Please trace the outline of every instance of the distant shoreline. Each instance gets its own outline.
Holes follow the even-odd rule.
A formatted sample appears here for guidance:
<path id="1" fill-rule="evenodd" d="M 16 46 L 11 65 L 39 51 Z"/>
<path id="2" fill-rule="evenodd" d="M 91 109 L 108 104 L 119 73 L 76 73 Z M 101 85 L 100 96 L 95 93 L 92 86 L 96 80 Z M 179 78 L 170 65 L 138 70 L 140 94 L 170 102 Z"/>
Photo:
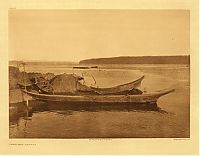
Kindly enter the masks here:
<path id="1" fill-rule="evenodd" d="M 89 64 L 93 65 L 108 64 L 190 64 L 190 55 L 182 55 L 178 56 L 122 56 L 118 57 L 100 58 L 95 58 L 82 60 L 78 62 L 60 61 L 49 61 L 35 60 L 29 61 L 31 60 L 26 61 L 28 60 L 20 61 L 22 60 L 9 60 L 9 65 L 14 64 L 19 64 L 23 62 L 25 62 L 29 65 L 67 65 L 65 64 L 72 65 L 78 65 Z"/>
<path id="2" fill-rule="evenodd" d="M 80 64 L 190 64 L 190 56 L 188 55 L 183 55 L 181 56 L 123 56 L 119 57 L 101 58 L 97 58 L 81 60 L 79 63 Z"/>
<path id="3" fill-rule="evenodd" d="M 22 61 L 14 60 L 10 60 L 9 63 L 9 65 L 15 65 L 25 62 L 27 66 L 28 65 L 67 65 L 65 64 L 71 65 L 75 65 L 79 64 L 79 62 L 75 62 L 61 61 L 25 61 L 27 60 Z"/>

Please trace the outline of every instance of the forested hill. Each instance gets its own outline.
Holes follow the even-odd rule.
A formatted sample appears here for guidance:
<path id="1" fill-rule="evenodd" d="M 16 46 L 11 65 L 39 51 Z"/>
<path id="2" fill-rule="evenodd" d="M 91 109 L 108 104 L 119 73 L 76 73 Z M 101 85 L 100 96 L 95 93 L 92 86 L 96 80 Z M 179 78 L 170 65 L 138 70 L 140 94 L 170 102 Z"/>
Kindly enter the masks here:
<path id="1" fill-rule="evenodd" d="M 189 64 L 190 62 L 190 56 L 188 55 L 186 56 L 142 56 L 130 57 L 132 56 L 127 57 L 123 56 L 124 57 L 120 57 L 102 58 L 88 59 L 80 61 L 79 64 Z"/>

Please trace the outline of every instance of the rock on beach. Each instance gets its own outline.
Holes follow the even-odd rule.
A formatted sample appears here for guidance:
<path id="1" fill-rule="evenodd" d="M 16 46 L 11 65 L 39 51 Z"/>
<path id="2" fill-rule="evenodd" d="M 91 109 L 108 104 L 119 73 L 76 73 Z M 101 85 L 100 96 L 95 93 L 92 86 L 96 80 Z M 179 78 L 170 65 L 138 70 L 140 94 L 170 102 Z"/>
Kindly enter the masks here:
<path id="1" fill-rule="evenodd" d="M 32 84 L 31 78 L 38 77 L 42 77 L 48 80 L 52 79 L 55 75 L 52 73 L 34 73 L 20 72 L 19 68 L 18 68 L 14 66 L 9 66 L 9 103 L 17 103 L 32 99 L 30 95 L 29 97 L 27 94 L 22 93 L 21 89 L 20 89 L 18 84 L 25 85 Z"/>

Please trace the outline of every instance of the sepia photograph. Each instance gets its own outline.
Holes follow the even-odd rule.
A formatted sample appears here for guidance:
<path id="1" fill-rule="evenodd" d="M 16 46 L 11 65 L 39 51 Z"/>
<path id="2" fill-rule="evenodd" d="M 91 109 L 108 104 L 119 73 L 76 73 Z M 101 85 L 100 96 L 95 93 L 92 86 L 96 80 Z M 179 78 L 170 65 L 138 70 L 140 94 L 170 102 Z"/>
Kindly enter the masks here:
<path id="1" fill-rule="evenodd" d="M 9 139 L 17 139 L 32 138 L 37 139 L 79 139 L 104 138 L 190 138 L 190 22 L 190 10 L 164 10 L 102 9 L 47 10 L 43 9 L 34 10 L 30 9 L 10 9 L 8 13 L 9 81 Z"/>
<path id="2" fill-rule="evenodd" d="M 0 83 L 1 89 L 0 96 L 1 100 L 0 111 L 0 155 L 110 155 L 199 155 L 199 150 L 199 11 L 199 0 L 116 0 L 31 0 L 27 1 L 21 0 L 1 0 L 0 5 L 0 70 L 1 74 Z"/>
<path id="3" fill-rule="evenodd" d="M 1 89 L 0 96 L 1 100 L 0 117 L 0 154 L 25 155 L 113 155 L 198 155 L 199 151 L 198 143 L 199 139 L 199 59 L 199 9 L 198 0 L 139 0 L 89 0 L 85 1 L 79 0 L 14 0 L 6 1 L 2 0 L 0 4 L 0 67 L 1 76 L 0 83 Z"/>

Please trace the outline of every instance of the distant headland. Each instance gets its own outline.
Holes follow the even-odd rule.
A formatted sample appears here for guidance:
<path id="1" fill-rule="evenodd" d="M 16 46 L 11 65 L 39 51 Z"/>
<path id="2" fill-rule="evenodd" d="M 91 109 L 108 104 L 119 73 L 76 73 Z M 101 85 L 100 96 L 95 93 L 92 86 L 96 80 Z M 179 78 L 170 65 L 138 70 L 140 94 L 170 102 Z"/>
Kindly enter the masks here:
<path id="1" fill-rule="evenodd" d="M 190 62 L 190 56 L 188 55 L 182 55 L 178 56 L 123 56 L 119 57 L 101 58 L 97 58 L 82 60 L 78 63 L 81 64 L 189 64 Z"/>

